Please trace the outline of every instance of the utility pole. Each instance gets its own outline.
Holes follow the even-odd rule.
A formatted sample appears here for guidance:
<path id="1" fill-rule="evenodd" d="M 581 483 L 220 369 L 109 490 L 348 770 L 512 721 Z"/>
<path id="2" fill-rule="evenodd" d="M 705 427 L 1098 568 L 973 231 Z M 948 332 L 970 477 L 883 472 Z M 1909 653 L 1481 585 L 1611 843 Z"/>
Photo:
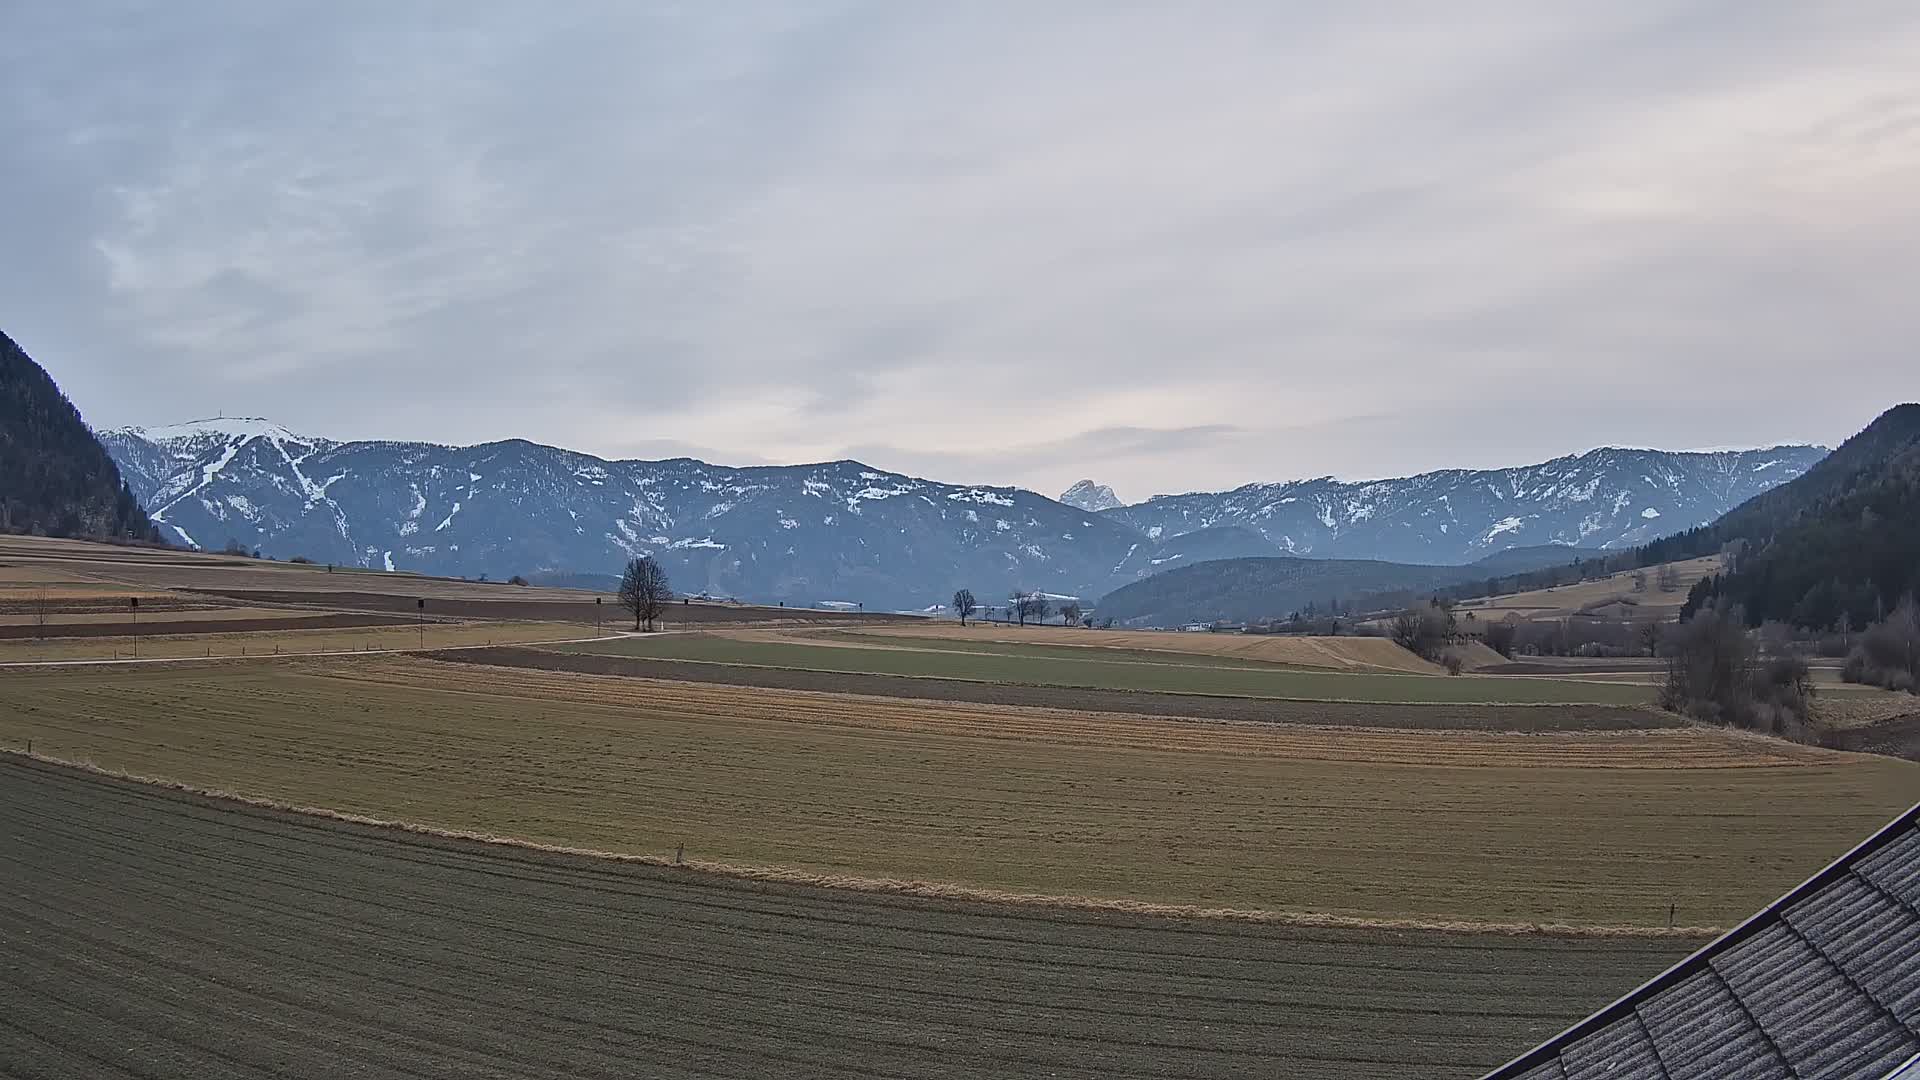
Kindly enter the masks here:
<path id="1" fill-rule="evenodd" d="M 424 651 L 424 611 L 426 604 L 425 597 L 417 598 L 417 605 L 420 647 Z"/>
<path id="2" fill-rule="evenodd" d="M 596 596 L 594 601 L 595 605 L 596 623 L 596 635 L 602 634 L 602 611 L 603 597 Z"/>
<path id="3" fill-rule="evenodd" d="M 137 618 L 139 601 L 137 597 L 129 597 L 129 607 L 132 623 L 133 651 L 134 657 L 138 659 L 138 639 Z"/>

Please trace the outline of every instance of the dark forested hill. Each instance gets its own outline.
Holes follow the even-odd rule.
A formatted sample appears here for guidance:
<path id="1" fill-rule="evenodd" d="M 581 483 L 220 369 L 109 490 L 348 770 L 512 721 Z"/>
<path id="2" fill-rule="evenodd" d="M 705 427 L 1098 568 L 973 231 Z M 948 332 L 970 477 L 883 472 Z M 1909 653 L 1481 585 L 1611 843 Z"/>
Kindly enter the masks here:
<path id="1" fill-rule="evenodd" d="M 1819 629 L 1832 626 L 1844 616 L 1855 628 L 1875 619 L 1920 587 L 1920 403 L 1893 407 L 1802 476 L 1741 505 L 1710 526 L 1648 546 L 1653 561 L 1710 553 L 1731 545 L 1737 550 L 1730 572 L 1701 582 L 1690 598 L 1683 617 L 1710 600 L 1722 599 L 1743 605 L 1750 621 L 1781 620 Z"/>
<path id="2" fill-rule="evenodd" d="M 148 539 L 154 535 L 147 516 L 125 485 L 114 462 L 49 375 L 8 336 L 0 332 L 0 531 L 74 537 Z"/>
<path id="3" fill-rule="evenodd" d="M 1119 625 L 1164 627 L 1218 620 L 1241 622 L 1284 618 L 1313 604 L 1320 608 L 1343 607 L 1381 592 L 1430 591 L 1485 575 L 1476 567 L 1401 564 L 1371 560 L 1315 559 L 1292 557 L 1254 557 L 1208 561 L 1159 574 L 1120 588 L 1099 601 L 1095 612 L 1100 619 L 1112 618 Z"/>

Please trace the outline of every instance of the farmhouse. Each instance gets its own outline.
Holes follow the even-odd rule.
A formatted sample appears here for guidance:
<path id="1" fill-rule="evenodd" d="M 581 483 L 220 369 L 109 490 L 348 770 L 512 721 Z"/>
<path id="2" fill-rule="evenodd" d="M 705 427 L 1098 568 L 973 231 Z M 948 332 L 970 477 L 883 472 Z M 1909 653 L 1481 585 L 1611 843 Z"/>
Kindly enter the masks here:
<path id="1" fill-rule="evenodd" d="M 1920 806 L 1916 806 L 1837 861 L 1749 920 L 1595 1015 L 1487 1076 L 1486 1080 L 1563 1080 L 1583 1076 L 1605 1076 L 1613 1080 L 1666 1080 L 1670 1077 L 1732 1077 L 1767 1080 L 1819 1077 L 1834 1080 L 1909 1080 L 1920 1075 Z"/>

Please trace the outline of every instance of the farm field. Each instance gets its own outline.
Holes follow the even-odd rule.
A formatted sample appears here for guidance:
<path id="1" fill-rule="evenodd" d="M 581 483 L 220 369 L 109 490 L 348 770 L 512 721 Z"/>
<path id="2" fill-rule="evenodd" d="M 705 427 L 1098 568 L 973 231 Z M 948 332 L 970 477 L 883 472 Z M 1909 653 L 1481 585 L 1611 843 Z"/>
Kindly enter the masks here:
<path id="1" fill-rule="evenodd" d="M 1112 663 L 1155 664 L 1194 668 L 1221 668 L 1262 671 L 1327 669 L 1231 655 L 1213 655 L 1119 647 L 1097 647 L 1012 641 L 954 639 L 921 635 L 902 635 L 858 629 L 741 630 L 717 630 L 713 633 L 736 640 L 898 651 L 969 654 L 1047 660 L 1095 661 Z"/>
<path id="2" fill-rule="evenodd" d="M 1387 728 L 1406 730 L 1563 731 L 1624 730 L 1683 727 L 1686 723 L 1676 715 L 1645 706 L 1538 704 L 1527 705 L 1449 704 L 1397 704 L 1359 701 L 1311 701 L 1048 686 L 738 665 L 566 652 L 546 647 L 500 647 L 426 653 L 433 659 L 460 663 L 648 679 L 887 697 L 934 707 L 946 701 L 1209 720 Z"/>
<path id="3" fill-rule="evenodd" d="M 965 641 L 985 645 L 1050 645 L 1084 650 L 1096 656 L 1107 650 L 1185 654 L 1202 657 L 1228 657 L 1298 667 L 1350 670 L 1396 671 L 1413 674 L 1436 674 L 1442 670 L 1383 638 L 1354 637 L 1312 637 L 1121 630 L 1092 630 L 1054 626 L 1009 627 L 999 624 L 974 624 L 964 627 L 942 620 L 860 629 L 862 637 L 881 637 L 948 648 Z"/>
<path id="4" fill-rule="evenodd" d="M 39 1075 L 115 1075 L 132 1068 L 205 1078 L 276 1075 L 397 1077 L 760 1076 L 1214 1078 L 1278 1075 L 1340 1080 L 1396 1073 L 1468 1078 L 1516 1053 L 1694 948 L 1698 940 L 1338 930 L 933 901 L 737 881 L 698 873 L 460 842 L 238 806 L 0 755 L 0 860 L 24 883 L 0 892 L 0 969 L 13 973 L 0 1022 L 0 1059 Z"/>
<path id="5" fill-rule="evenodd" d="M 19 637 L 0 637 L 0 664 L 42 661 L 104 660 L 137 657 L 144 659 L 259 656 L 287 653 L 377 651 L 467 647 L 495 644 L 559 641 L 593 635 L 590 627 L 552 623 L 425 622 L 424 628 L 383 618 L 369 625 L 353 625 L 366 620 L 346 615 L 345 625 L 319 629 L 286 628 L 291 625 L 227 633 L 216 623 L 197 623 L 190 632 L 158 635 L 32 639 Z M 324 626 L 337 621 L 323 617 L 315 620 Z"/>
<path id="6" fill-rule="evenodd" d="M 58 539 L 0 536 L 0 610 L 9 612 L 45 592 L 70 605 L 112 601 L 117 611 L 131 595 L 158 607 L 286 607 L 413 614 L 417 598 L 426 598 L 430 615 L 494 621 L 548 621 L 617 626 L 622 613 L 609 593 L 596 611 L 595 593 L 580 590 L 428 577 L 409 573 L 279 562 L 176 550 L 136 548 Z M 669 611 L 664 624 L 781 625 L 860 625 L 912 620 L 903 616 L 760 607 L 712 602 L 691 602 Z"/>
<path id="7" fill-rule="evenodd" d="M 1730 925 L 1908 805 L 1920 781 L 1920 765 L 1703 730 L 1518 734 L 1283 727 L 925 702 L 495 669 L 398 657 L 99 669 L 82 682 L 51 671 L 0 671 L 0 742 L 53 757 L 290 803 L 592 849 L 661 855 L 684 843 L 688 860 L 756 871 L 777 867 L 851 885 L 881 879 L 954 883 L 988 893 L 1072 897 L 1399 920 L 1666 926 L 1671 903 L 1682 925 Z"/>
<path id="8" fill-rule="evenodd" d="M 1287 699 L 1406 703 L 1580 703 L 1630 705 L 1652 701 L 1650 686 L 1523 677 L 1436 676 L 1131 662 L 1125 660 L 936 650 L 937 637 L 917 638 L 927 649 L 857 649 L 793 640 L 702 634 L 678 634 L 569 645 L 562 648 L 583 653 L 824 671 L 1187 694 L 1206 694 Z"/>
<path id="9" fill-rule="evenodd" d="M 1629 605 L 1609 609 L 1615 617 L 1628 612 L 1638 618 L 1669 620 L 1676 618 L 1693 584 L 1721 569 L 1721 559 L 1716 555 L 1670 563 L 1679 575 L 1679 589 L 1664 593 L 1655 586 L 1657 567 L 1648 567 L 1645 572 L 1647 583 L 1644 591 L 1633 591 L 1633 571 L 1623 571 L 1602 579 L 1495 597 L 1461 601 L 1456 611 L 1463 620 L 1470 611 L 1478 620 L 1495 621 L 1514 615 L 1527 620 L 1573 616 L 1610 602 L 1631 601 Z"/>

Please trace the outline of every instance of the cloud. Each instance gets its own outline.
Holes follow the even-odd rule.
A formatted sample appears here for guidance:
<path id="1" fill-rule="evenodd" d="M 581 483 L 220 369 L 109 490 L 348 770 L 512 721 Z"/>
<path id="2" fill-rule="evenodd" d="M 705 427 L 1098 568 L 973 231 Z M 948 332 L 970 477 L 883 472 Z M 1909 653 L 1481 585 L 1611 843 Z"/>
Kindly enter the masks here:
<path id="1" fill-rule="evenodd" d="M 352 4 L 302 9 L 207 1 L 90 15 L 22 4 L 0 15 L 0 205 L 14 210 L 0 318 L 102 426 L 247 411 L 336 437 L 531 438 L 618 457 L 686 447 L 728 463 L 859 458 L 954 480 L 1026 484 L 1051 493 L 1086 474 L 1134 495 L 1330 473 L 1360 476 L 1515 463 L 1615 442 L 1684 445 L 1842 438 L 1910 387 L 1920 190 L 1920 12 L 1902 5 L 1626 1 L 1573 11 L 1486 0 L 1415 18 L 1386 7 L 1217 2 L 1191 7 L 978 4 L 464 5 L 457 25 L 424 6 Z"/>

